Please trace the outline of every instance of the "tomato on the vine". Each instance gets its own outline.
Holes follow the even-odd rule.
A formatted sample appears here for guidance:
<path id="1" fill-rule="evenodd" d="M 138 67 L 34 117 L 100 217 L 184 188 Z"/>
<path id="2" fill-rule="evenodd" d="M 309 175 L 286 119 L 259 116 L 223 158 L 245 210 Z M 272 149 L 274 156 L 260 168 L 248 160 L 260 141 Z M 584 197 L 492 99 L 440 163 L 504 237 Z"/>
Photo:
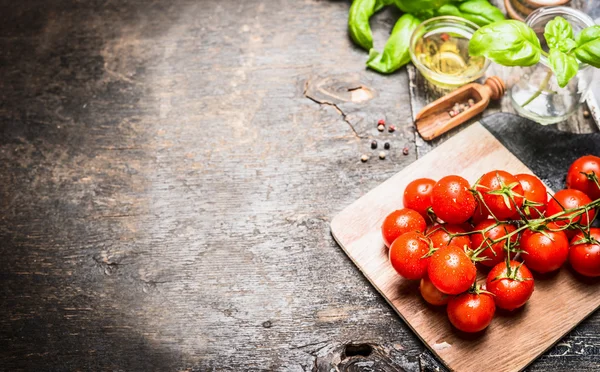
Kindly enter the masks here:
<path id="1" fill-rule="evenodd" d="M 539 178 L 529 174 L 518 174 L 514 176 L 522 186 L 524 199 L 524 203 L 522 210 L 526 217 L 533 219 L 542 217 L 547 207 L 547 201 L 548 197 L 546 188 Z M 520 219 L 520 216 L 517 212 L 513 217 L 513 219 Z"/>
<path id="2" fill-rule="evenodd" d="M 473 214 L 477 205 L 476 199 L 471 190 L 467 180 L 457 175 L 452 175 L 441 178 L 434 186 L 432 192 L 432 207 L 435 214 L 446 223 L 459 224 L 466 222 Z"/>
<path id="3" fill-rule="evenodd" d="M 566 234 L 562 231 L 555 231 L 545 230 L 542 232 L 533 231 L 528 229 L 524 231 L 521 237 L 520 242 L 521 249 L 525 252 L 523 255 L 523 259 L 528 268 L 541 273 L 547 273 L 559 269 L 566 260 L 569 253 L 569 242 Z M 551 229 L 558 228 L 556 224 L 551 223 L 547 226 Z"/>
<path id="4" fill-rule="evenodd" d="M 474 225 L 491 218 L 491 217 L 487 208 L 478 200 L 477 201 L 477 206 L 471 218 L 471 223 Z"/>
<path id="5" fill-rule="evenodd" d="M 421 280 L 419 288 L 421 294 L 425 301 L 432 305 L 439 306 L 447 304 L 451 296 L 443 293 L 436 288 L 426 274 Z"/>
<path id="6" fill-rule="evenodd" d="M 600 179 L 600 157 L 589 155 L 580 158 L 573 162 L 568 171 L 566 182 L 567 188 L 580 190 L 587 195 L 593 200 L 596 200 L 600 198 L 600 189 L 594 181 L 587 176 L 594 173 L 596 177 Z"/>
<path id="7" fill-rule="evenodd" d="M 469 293 L 465 293 L 450 299 L 448 304 L 447 311 L 449 319 L 453 326 L 462 331 L 472 333 L 481 331 L 488 327 L 492 320 L 495 313 L 496 307 L 493 297 L 487 293 L 481 293 L 477 294 Z"/>
<path id="8" fill-rule="evenodd" d="M 473 230 L 482 232 L 471 235 L 472 246 L 474 250 L 484 247 L 488 247 L 477 256 L 484 259 L 480 263 L 486 266 L 490 267 L 494 266 L 500 262 L 503 262 L 506 256 L 506 251 L 505 249 L 508 239 L 504 239 L 495 243 L 490 242 L 493 240 L 497 240 L 515 231 L 516 227 L 510 224 L 503 223 L 497 224 L 495 220 L 486 220 L 476 225 Z M 512 243 L 516 243 L 518 238 L 516 233 L 509 238 Z"/>
<path id="9" fill-rule="evenodd" d="M 426 223 L 424 218 L 420 214 L 413 210 L 404 208 L 406 209 L 397 210 L 389 214 L 385 219 L 382 225 L 382 233 L 385 245 L 388 247 L 392 244 L 394 240 L 404 233 L 417 231 L 420 232 L 424 232 L 426 227 Z"/>
<path id="10" fill-rule="evenodd" d="M 416 232 L 407 232 L 398 237 L 390 246 L 389 255 L 389 259 L 392 266 L 402 277 L 411 280 L 417 280 L 422 278 L 427 272 L 429 257 L 425 257 L 429 251 L 429 246 L 427 238 L 423 234 Z"/>
<path id="11" fill-rule="evenodd" d="M 574 270 L 585 276 L 592 277 L 596 277 L 600 276 L 600 228 L 590 228 L 589 233 L 591 239 L 587 241 L 584 240 L 584 234 L 580 232 L 572 239 L 569 254 L 569 261 Z"/>
<path id="12" fill-rule="evenodd" d="M 563 211 L 581 207 L 592 202 L 592 201 L 587 195 L 580 191 L 575 189 L 565 189 L 557 192 L 548 203 L 546 215 L 549 217 Z M 573 222 L 586 227 L 591 219 L 592 221 L 596 213 L 593 208 L 586 213 L 583 213 L 579 216 L 573 218 Z M 570 222 L 568 217 L 574 214 L 576 212 L 571 212 L 560 217 L 565 219 L 556 222 L 557 225 L 561 227 L 566 225 Z"/>
<path id="13" fill-rule="evenodd" d="M 404 207 L 414 210 L 426 218 L 428 217 L 428 210 L 431 206 L 431 193 L 436 182 L 434 180 L 427 178 L 421 178 L 410 182 L 406 187 L 403 196 L 403 201 Z"/>
<path id="14" fill-rule="evenodd" d="M 428 275 L 431 281 L 437 289 L 446 294 L 455 295 L 463 292 L 470 288 L 474 282 L 476 277 L 476 269 L 475 265 L 467 255 L 464 250 L 465 249 L 452 245 L 438 249 L 429 259 Z"/>
<path id="15" fill-rule="evenodd" d="M 427 236 L 431 241 L 434 248 L 439 248 L 450 245 L 454 245 L 460 247 L 464 247 L 471 248 L 471 240 L 468 235 L 451 236 L 454 234 L 461 234 L 466 233 L 465 229 L 458 225 L 446 224 L 437 224 L 426 229 Z"/>
<path id="16" fill-rule="evenodd" d="M 500 220 L 505 220 L 511 218 L 523 204 L 523 189 L 517 178 L 507 172 L 500 170 L 496 170 L 485 174 L 481 177 L 475 189 L 481 193 L 483 200 L 493 215 Z"/>
<path id="17" fill-rule="evenodd" d="M 508 310 L 513 310 L 522 306 L 529 300 L 534 290 L 534 280 L 532 275 L 528 268 L 520 262 L 514 261 L 510 261 L 510 273 L 505 262 L 498 263 L 488 274 L 486 284 L 486 290 L 494 294 L 494 299 L 497 307 Z"/>

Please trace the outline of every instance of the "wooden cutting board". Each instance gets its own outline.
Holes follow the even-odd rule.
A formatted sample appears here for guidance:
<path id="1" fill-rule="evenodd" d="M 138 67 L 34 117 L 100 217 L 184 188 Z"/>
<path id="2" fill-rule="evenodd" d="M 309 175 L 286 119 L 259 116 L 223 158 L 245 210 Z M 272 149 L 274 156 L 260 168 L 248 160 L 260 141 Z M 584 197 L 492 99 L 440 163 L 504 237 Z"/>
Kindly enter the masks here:
<path id="1" fill-rule="evenodd" d="M 331 229 L 334 238 L 371 283 L 434 354 L 451 370 L 463 372 L 474 371 L 517 371 L 524 368 L 553 345 L 600 306 L 600 281 L 577 278 L 566 264 L 557 274 L 543 277 L 535 275 L 535 290 L 530 300 L 523 308 L 512 313 L 497 311 L 495 318 L 487 330 L 475 335 L 464 334 L 451 327 L 444 309 L 428 305 L 420 296 L 417 282 L 402 279 L 388 263 L 388 251 L 383 242 L 380 229 L 385 216 L 394 210 L 402 208 L 403 191 L 408 183 L 417 178 L 425 177 L 435 179 L 451 174 L 458 174 L 473 183 L 485 172 L 497 169 L 505 170 L 511 173 L 534 173 L 478 122 L 465 129 L 431 152 L 407 167 L 346 208 L 332 220 Z M 567 168 L 555 170 L 566 174 Z"/>

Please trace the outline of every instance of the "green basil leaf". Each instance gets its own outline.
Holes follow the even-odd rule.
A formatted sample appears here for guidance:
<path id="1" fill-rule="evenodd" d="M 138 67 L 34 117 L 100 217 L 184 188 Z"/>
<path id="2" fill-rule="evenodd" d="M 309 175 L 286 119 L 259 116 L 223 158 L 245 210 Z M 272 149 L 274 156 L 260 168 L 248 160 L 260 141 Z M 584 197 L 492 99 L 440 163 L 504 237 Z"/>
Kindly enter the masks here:
<path id="1" fill-rule="evenodd" d="M 406 13 L 416 14 L 420 12 L 432 9 L 436 9 L 440 7 L 445 4 L 455 2 L 455 0 L 395 0 L 394 2 L 399 9 Z"/>
<path id="2" fill-rule="evenodd" d="M 448 4 L 444 5 L 437 10 L 437 15 L 445 15 L 461 17 L 475 23 L 480 26 L 483 26 L 498 21 L 504 20 L 505 18 L 503 14 L 499 9 L 492 5 L 486 0 L 470 0 L 459 4 Z"/>
<path id="3" fill-rule="evenodd" d="M 582 62 L 586 63 L 596 68 L 600 68 L 600 25 L 596 25 L 583 29 L 577 36 L 577 47 L 574 51 L 575 56 Z"/>
<path id="4" fill-rule="evenodd" d="M 566 52 L 566 50 L 563 50 L 564 46 L 564 40 L 573 39 L 573 30 L 571 26 L 566 19 L 560 17 L 556 17 L 550 21 L 546 24 L 545 29 L 544 36 L 550 49 L 554 48 Z M 562 44 L 563 48 L 560 47 Z"/>
<path id="5" fill-rule="evenodd" d="M 540 56 L 542 51 L 540 43 L 535 32 L 524 23 L 519 21 L 511 20 L 504 20 L 482 27 L 475 32 L 469 43 L 469 52 L 471 56 L 484 56 L 499 64 L 507 66 L 530 66 L 539 62 Z"/>
<path id="6" fill-rule="evenodd" d="M 371 16 L 382 8 L 393 3 L 394 0 L 354 0 L 349 10 L 348 23 L 348 29 L 350 36 L 355 43 L 366 50 L 370 50 L 373 46 L 373 40 L 369 20 Z"/>
<path id="7" fill-rule="evenodd" d="M 574 56 L 567 54 L 557 49 L 550 49 L 548 60 L 550 67 L 556 76 L 558 83 L 561 88 L 565 87 L 568 83 L 577 73 L 579 69 L 579 64 L 577 60 Z"/>
<path id="8" fill-rule="evenodd" d="M 443 16 L 450 16 L 463 17 L 462 13 L 460 11 L 456 5 L 452 4 L 446 4 L 442 6 L 436 11 L 436 15 Z"/>
<path id="9" fill-rule="evenodd" d="M 562 52 L 569 53 L 574 49 L 577 47 L 577 43 L 572 39 L 565 39 L 558 42 L 557 49 L 561 50 Z"/>
<path id="10" fill-rule="evenodd" d="M 486 0 L 472 0 L 461 3 L 458 8 L 462 14 L 462 17 L 467 19 L 475 23 L 480 26 L 484 26 L 495 22 L 504 20 L 505 18 L 502 12 L 496 7 L 491 4 Z"/>
<path id="11" fill-rule="evenodd" d="M 388 74 L 397 70 L 409 62 L 410 58 L 409 48 L 411 35 L 420 23 L 419 19 L 409 14 L 403 14 L 399 19 L 394 27 L 389 39 L 386 43 L 383 52 L 379 53 L 372 48 L 367 64 L 368 67 L 381 73 Z"/>

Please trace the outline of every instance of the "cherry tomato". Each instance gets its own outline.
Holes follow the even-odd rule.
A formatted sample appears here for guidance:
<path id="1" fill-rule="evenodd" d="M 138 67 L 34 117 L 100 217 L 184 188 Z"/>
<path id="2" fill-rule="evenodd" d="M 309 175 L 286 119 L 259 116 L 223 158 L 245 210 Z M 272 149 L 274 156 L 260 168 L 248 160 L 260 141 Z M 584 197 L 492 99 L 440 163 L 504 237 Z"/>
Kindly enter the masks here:
<path id="1" fill-rule="evenodd" d="M 571 189 L 565 189 L 557 192 L 554 196 L 548 203 L 546 215 L 551 216 L 562 211 L 580 207 L 586 205 L 592 201 L 588 196 L 579 190 Z M 585 213 L 581 214 L 581 216 L 574 218 L 573 222 L 578 223 L 583 226 L 587 226 L 589 220 L 592 220 L 595 215 L 595 210 L 591 209 L 587 214 Z M 556 224 L 561 227 L 569 223 L 569 219 L 565 220 L 557 221 Z M 567 217 L 573 214 L 574 212 L 563 215 Z"/>
<path id="2" fill-rule="evenodd" d="M 575 244 L 584 238 L 583 233 L 579 232 L 572 240 L 569 255 L 569 260 L 573 268 L 579 273 L 585 276 L 592 277 L 596 277 L 600 276 L 600 245 L 598 242 L 600 242 L 600 228 L 590 228 L 590 235 L 596 242 L 592 242 Z"/>
<path id="3" fill-rule="evenodd" d="M 464 293 L 449 300 L 447 311 L 449 319 L 453 326 L 462 331 L 472 333 L 481 331 L 488 327 L 492 320 L 495 313 L 496 307 L 493 297 L 486 293 L 475 294 L 469 293 Z"/>
<path id="4" fill-rule="evenodd" d="M 428 276 L 437 289 L 446 294 L 455 295 L 463 292 L 469 289 L 474 282 L 476 277 L 476 268 L 474 264 L 462 248 L 452 245 L 438 249 L 429 259 Z"/>
<path id="5" fill-rule="evenodd" d="M 404 192 L 403 201 L 404 207 L 415 210 L 427 220 L 428 216 L 427 210 L 431 207 L 431 193 L 436 182 L 434 180 L 426 178 L 421 178 L 413 181 L 408 184 Z"/>
<path id="6" fill-rule="evenodd" d="M 492 245 L 491 240 L 496 240 L 503 237 L 516 230 L 515 226 L 508 224 L 501 224 L 496 226 L 496 220 L 485 220 L 474 227 L 473 231 L 481 230 L 482 232 L 471 235 L 471 240 L 473 249 L 477 249 L 484 246 L 488 247 L 477 256 L 480 258 L 487 258 L 483 260 L 479 262 L 487 267 L 492 267 L 499 263 L 504 261 L 506 254 L 505 248 L 507 241 L 506 239 L 493 244 Z M 518 239 L 517 234 L 510 237 L 511 242 L 515 243 Z"/>
<path id="7" fill-rule="evenodd" d="M 439 291 L 433 284 L 426 274 L 421 280 L 419 288 L 421 294 L 425 301 L 432 305 L 439 306 L 447 304 L 450 299 L 450 296 Z"/>
<path id="8" fill-rule="evenodd" d="M 505 220 L 511 218 L 523 204 L 523 189 L 517 178 L 507 172 L 500 170 L 485 173 L 480 179 L 476 189 L 482 194 L 483 200 L 493 215 L 500 220 Z M 503 189 L 508 195 L 511 191 L 514 201 L 507 195 L 498 195 L 493 193 Z"/>
<path id="9" fill-rule="evenodd" d="M 488 209 L 477 200 L 477 206 L 475 211 L 472 217 L 471 218 L 471 222 L 475 225 L 490 218 L 489 212 Z"/>
<path id="10" fill-rule="evenodd" d="M 394 269 L 403 277 L 410 280 L 416 280 L 420 279 L 426 274 L 427 270 L 429 257 L 423 258 L 429 251 L 429 246 L 427 238 L 423 234 L 416 232 L 409 232 L 403 234 L 394 240 L 390 248 L 389 255 L 390 262 Z"/>
<path id="11" fill-rule="evenodd" d="M 426 227 L 426 223 L 423 217 L 415 211 L 410 209 L 400 209 L 402 210 L 397 210 L 389 214 L 385 219 L 382 225 L 382 233 L 385 245 L 389 248 L 393 241 L 401 235 L 407 232 L 424 232 Z"/>
<path id="12" fill-rule="evenodd" d="M 590 197 L 592 200 L 596 200 L 600 198 L 600 188 L 582 172 L 589 174 L 594 173 L 600 179 L 600 157 L 591 155 L 587 155 L 576 160 L 569 168 L 566 181 L 567 188 L 580 190 Z"/>
<path id="13" fill-rule="evenodd" d="M 486 290 L 494 294 L 494 299 L 497 307 L 508 310 L 513 310 L 522 306 L 526 303 L 531 296 L 534 290 L 534 282 L 532 274 L 526 266 L 516 261 L 510 261 L 511 272 L 509 273 L 505 262 L 498 263 L 488 274 L 486 284 Z"/>
<path id="14" fill-rule="evenodd" d="M 459 224 L 466 222 L 473 214 L 477 205 L 476 199 L 469 188 L 470 186 L 467 180 L 459 176 L 451 175 L 443 178 L 438 181 L 433 188 L 432 195 L 432 207 L 435 214 L 446 223 Z"/>
<path id="15" fill-rule="evenodd" d="M 559 269 L 566 260 L 569 253 L 569 242 L 566 234 L 562 231 L 551 231 L 537 232 L 530 230 L 525 230 L 522 235 L 520 242 L 521 249 L 525 251 L 523 255 L 523 259 L 528 268 L 541 273 L 550 272 Z M 557 228 L 556 224 L 549 224 L 549 228 Z"/>
<path id="16" fill-rule="evenodd" d="M 431 241 L 434 248 L 439 248 L 450 245 L 454 245 L 462 248 L 463 247 L 471 248 L 471 241 L 468 235 L 464 235 L 451 237 L 451 234 L 465 233 L 467 231 L 459 225 L 445 224 L 440 225 L 438 224 L 427 228 L 427 236 Z"/>
<path id="17" fill-rule="evenodd" d="M 521 185 L 523 190 L 523 195 L 526 201 L 522 209 L 523 213 L 529 218 L 534 219 L 542 217 L 547 207 L 547 201 L 548 197 L 545 185 L 535 176 L 528 174 L 517 174 L 515 176 Z M 521 219 L 520 215 L 517 212 L 513 217 L 513 219 Z M 526 205 L 528 204 L 541 204 L 539 205 Z"/>

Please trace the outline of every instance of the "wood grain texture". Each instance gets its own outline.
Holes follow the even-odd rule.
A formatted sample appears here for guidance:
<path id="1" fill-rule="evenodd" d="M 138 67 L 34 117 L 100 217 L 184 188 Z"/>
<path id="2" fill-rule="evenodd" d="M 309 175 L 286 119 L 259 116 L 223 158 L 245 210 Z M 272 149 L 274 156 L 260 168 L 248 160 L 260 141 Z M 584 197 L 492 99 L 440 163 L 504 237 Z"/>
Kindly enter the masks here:
<path id="1" fill-rule="evenodd" d="M 437 179 L 450 174 L 459 174 L 474 183 L 483 173 L 492 169 L 502 169 L 514 173 L 532 173 L 484 128 L 479 123 L 475 123 L 371 191 L 337 215 L 331 223 L 332 234 L 353 261 L 408 325 L 451 370 L 464 372 L 485 370 L 494 371 L 519 371 L 550 347 L 600 306 L 600 281 L 580 279 L 565 268 L 553 275 L 536 276 L 535 291 L 527 305 L 514 313 L 499 311 L 489 328 L 482 334 L 470 335 L 459 332 L 452 328 L 443 309 L 430 306 L 423 300 L 418 290 L 418 282 L 402 279 L 389 264 L 388 253 L 381 235 L 381 225 L 386 216 L 394 210 L 402 208 L 402 190 L 414 179 L 426 177 Z M 480 273 L 480 281 L 485 281 L 485 275 Z"/>
<path id="2" fill-rule="evenodd" d="M 423 107 L 439 98 L 449 92 L 437 88 L 427 81 L 413 65 L 409 64 L 407 67 L 410 83 L 410 90 L 413 119 Z M 559 129 L 575 133 L 589 133 L 598 131 L 598 127 L 594 122 L 592 117 L 584 118 L 583 114 L 587 107 L 584 103 L 577 112 L 566 121 L 556 124 Z M 432 141 L 425 141 L 421 138 L 417 136 L 416 141 L 418 155 L 423 156 L 437 146 L 461 131 L 462 127 L 458 127 Z M 502 100 L 491 103 L 482 115 L 483 117 L 491 115 L 498 112 L 503 112 L 516 113 L 510 101 L 510 98 L 506 95 Z M 492 63 L 481 80 L 483 83 L 487 77 L 494 76 L 498 76 L 504 80 L 510 88 L 511 83 L 509 77 L 511 74 L 510 68 Z M 588 13 L 600 6 L 600 0 L 574 0 L 570 2 L 570 6 Z M 489 1 L 504 11 L 504 0 L 491 0 Z M 471 122 L 475 122 L 478 118 L 474 118 Z"/>
<path id="3" fill-rule="evenodd" d="M 417 159 L 406 69 L 385 77 L 364 69 L 367 55 L 348 40 L 346 28 L 349 1 L 285 0 L 152 0 L 31 0 L 0 2 L 0 312 L 0 371 L 301 371 L 368 368 L 369 363 L 395 371 L 443 370 L 439 363 L 365 279 L 330 236 L 330 216 Z M 595 315 L 533 365 L 531 370 L 594 370 L 599 353 L 600 318 Z M 388 9 L 371 20 L 376 44 L 381 49 L 399 13 Z M 373 98 L 357 103 L 342 89 L 355 88 L 357 82 L 373 91 Z M 379 161 L 369 146 L 372 139 L 393 145 L 385 161 Z M 317 86 L 318 100 L 334 95 L 342 99 L 320 104 L 304 96 L 307 86 Z M 374 121 L 382 117 L 399 128 L 394 134 L 376 132 Z M 346 353 L 346 345 L 371 345 L 370 355 Z M 359 163 L 363 152 L 373 156 L 367 164 Z"/>

